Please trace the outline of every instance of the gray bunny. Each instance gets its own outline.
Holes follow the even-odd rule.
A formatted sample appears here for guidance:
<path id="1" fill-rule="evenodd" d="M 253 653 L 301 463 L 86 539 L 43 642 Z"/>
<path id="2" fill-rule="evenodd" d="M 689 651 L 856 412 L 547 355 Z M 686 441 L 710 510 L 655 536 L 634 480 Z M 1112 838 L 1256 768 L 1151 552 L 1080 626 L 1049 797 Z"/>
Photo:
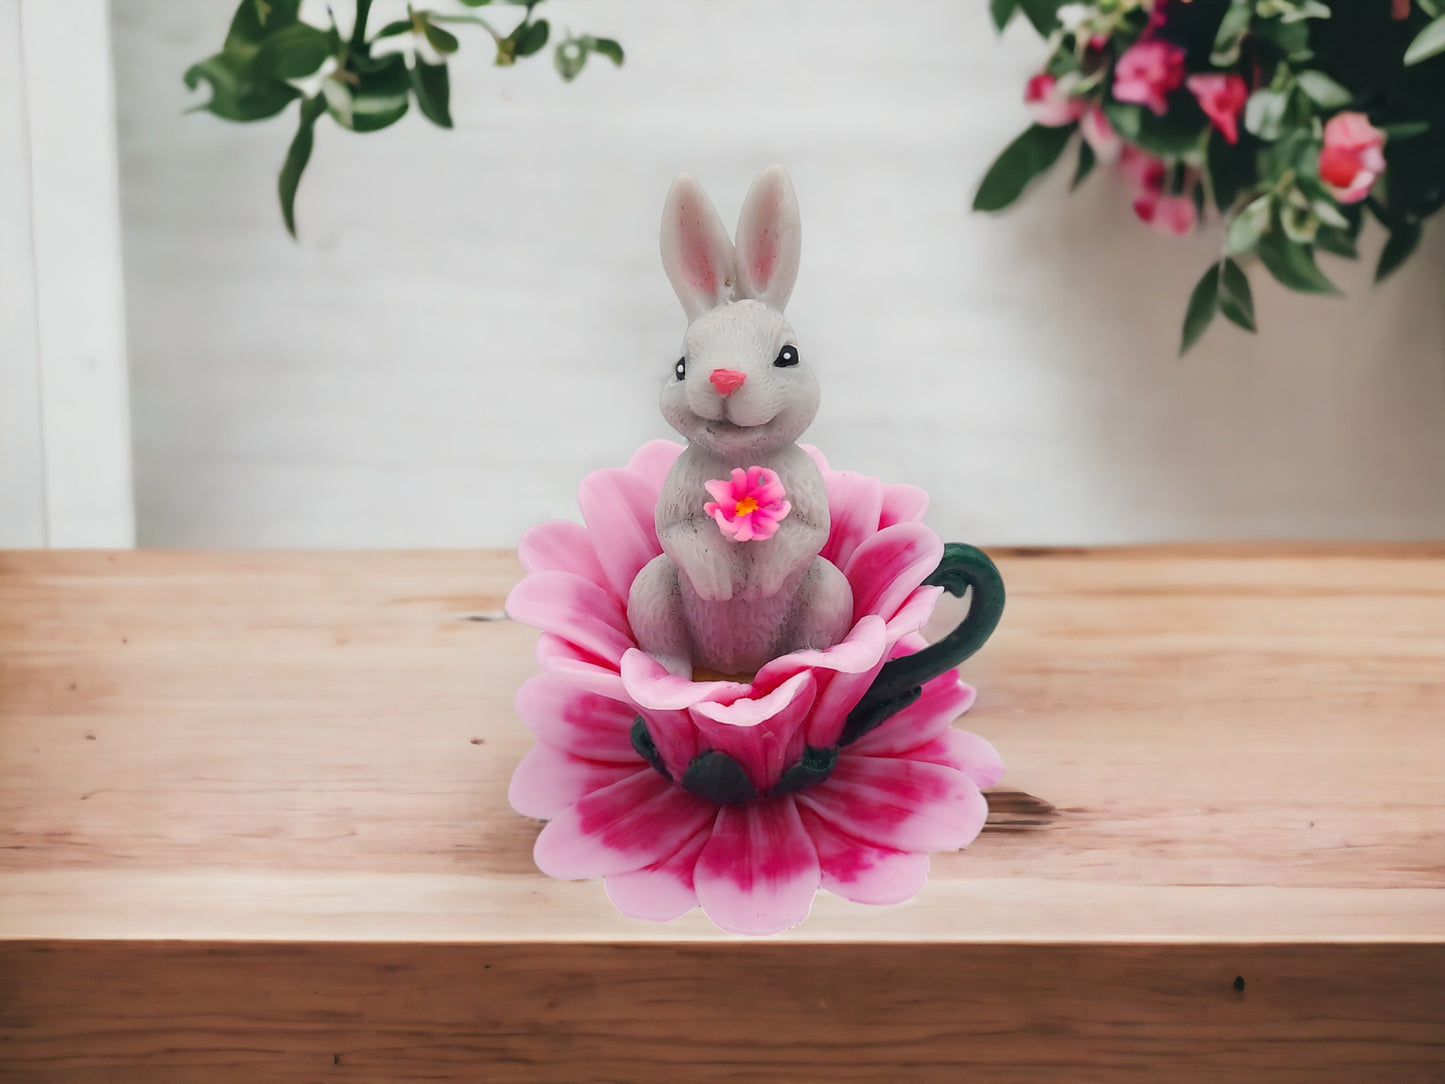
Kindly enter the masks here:
<path id="1" fill-rule="evenodd" d="M 656 525 L 663 552 L 643 568 L 631 587 L 627 615 L 640 646 L 675 674 L 691 677 L 749 676 L 770 659 L 802 648 L 826 648 L 843 639 L 851 626 L 853 602 L 850 585 L 839 569 L 818 554 L 830 532 L 826 489 L 817 465 L 795 443 L 817 413 L 819 389 L 783 313 L 799 268 L 801 231 L 796 199 L 786 171 L 774 164 L 756 177 L 743 204 L 735 249 L 711 201 L 696 180 L 686 173 L 675 179 L 666 201 L 661 233 L 663 266 L 690 320 L 680 357 L 660 397 L 663 416 L 689 443 L 666 477 L 657 507 Z M 739 542 L 710 503 L 708 483 L 728 479 L 734 470 L 761 467 L 775 475 L 787 499 L 770 535 Z"/>

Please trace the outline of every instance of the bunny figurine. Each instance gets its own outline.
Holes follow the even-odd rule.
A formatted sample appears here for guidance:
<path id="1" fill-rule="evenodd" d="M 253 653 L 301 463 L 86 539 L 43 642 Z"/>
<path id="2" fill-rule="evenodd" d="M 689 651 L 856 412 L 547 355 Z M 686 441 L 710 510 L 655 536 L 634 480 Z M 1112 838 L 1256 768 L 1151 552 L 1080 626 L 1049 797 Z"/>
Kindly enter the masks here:
<path id="1" fill-rule="evenodd" d="M 689 443 L 666 476 L 655 514 L 662 554 L 643 567 L 631 587 L 626 614 L 640 646 L 675 674 L 692 678 L 751 675 L 769 660 L 798 649 L 824 649 L 844 639 L 853 621 L 851 586 L 837 567 L 819 555 L 830 526 L 825 486 L 817 465 L 795 443 L 817 413 L 820 391 L 782 312 L 794 286 L 800 259 L 800 223 L 794 191 L 783 167 L 773 165 L 757 176 L 744 201 L 735 249 L 711 201 L 696 180 L 687 173 L 676 178 L 666 201 L 661 232 L 662 263 L 689 319 L 681 355 L 661 394 L 661 413 Z"/>

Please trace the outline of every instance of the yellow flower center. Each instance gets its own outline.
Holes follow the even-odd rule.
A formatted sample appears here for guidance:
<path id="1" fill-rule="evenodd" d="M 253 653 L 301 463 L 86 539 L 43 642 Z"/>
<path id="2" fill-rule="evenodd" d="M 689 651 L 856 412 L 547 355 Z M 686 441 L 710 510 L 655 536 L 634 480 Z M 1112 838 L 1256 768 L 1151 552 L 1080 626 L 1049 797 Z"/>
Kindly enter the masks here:
<path id="1" fill-rule="evenodd" d="M 735 516 L 743 516 L 748 515 L 757 510 L 759 506 L 757 500 L 751 497 L 745 497 L 736 502 L 735 511 Z"/>

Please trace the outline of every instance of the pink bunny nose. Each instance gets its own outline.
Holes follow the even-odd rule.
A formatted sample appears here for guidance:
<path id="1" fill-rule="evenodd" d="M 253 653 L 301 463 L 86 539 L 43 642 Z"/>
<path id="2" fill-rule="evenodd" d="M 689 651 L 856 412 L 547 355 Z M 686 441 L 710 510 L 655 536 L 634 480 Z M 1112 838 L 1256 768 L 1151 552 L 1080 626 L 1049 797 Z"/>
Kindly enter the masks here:
<path id="1" fill-rule="evenodd" d="M 712 371 L 709 376 L 710 381 L 720 395 L 726 397 L 743 385 L 746 378 L 744 373 L 734 370 L 718 368 Z"/>

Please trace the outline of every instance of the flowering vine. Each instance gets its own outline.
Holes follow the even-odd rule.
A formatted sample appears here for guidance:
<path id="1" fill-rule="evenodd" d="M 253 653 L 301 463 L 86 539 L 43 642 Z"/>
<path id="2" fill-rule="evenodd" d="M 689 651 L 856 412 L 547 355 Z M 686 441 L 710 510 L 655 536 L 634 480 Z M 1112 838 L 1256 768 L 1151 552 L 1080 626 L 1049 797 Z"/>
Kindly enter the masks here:
<path id="1" fill-rule="evenodd" d="M 1023 95 L 1035 122 L 1000 155 L 979 185 L 974 209 L 994 212 L 1012 204 L 1034 178 L 1051 167 L 1079 132 L 1075 187 L 1100 163 L 1114 165 L 1128 187 L 1137 217 L 1162 232 L 1186 236 L 1216 211 L 1223 221 L 1221 254 L 1196 285 L 1185 310 L 1180 351 L 1188 351 L 1218 314 L 1248 331 L 1255 331 L 1254 303 L 1245 266 L 1254 258 L 1284 286 L 1306 293 L 1340 293 L 1316 261 L 1318 251 L 1353 258 L 1366 211 L 1390 234 L 1377 262 L 1376 281 L 1398 268 L 1419 243 L 1423 221 L 1445 204 L 1445 8 L 1443 0 L 1361 0 L 1329 6 L 1316 0 L 1102 0 L 1069 4 L 1054 0 L 990 0 L 991 14 L 1000 31 L 1019 12 L 1046 38 L 1051 52 L 1043 70 L 1029 80 Z"/>

